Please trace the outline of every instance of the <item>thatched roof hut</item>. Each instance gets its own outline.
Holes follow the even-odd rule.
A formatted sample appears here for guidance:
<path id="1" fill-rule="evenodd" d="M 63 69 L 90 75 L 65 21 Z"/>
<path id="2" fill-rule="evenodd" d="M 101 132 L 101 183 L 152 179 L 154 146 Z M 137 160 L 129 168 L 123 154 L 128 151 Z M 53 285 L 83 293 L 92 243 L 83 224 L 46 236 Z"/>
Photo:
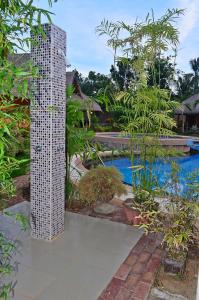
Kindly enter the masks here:
<path id="1" fill-rule="evenodd" d="M 91 99 L 83 93 L 79 84 L 78 81 L 76 74 L 73 70 L 72 72 L 66 72 L 66 87 L 70 85 L 73 85 L 75 90 L 73 96 L 70 98 L 75 101 L 79 101 L 82 105 L 82 110 L 86 110 L 89 109 L 94 112 L 102 112 L 101 108 L 98 103 L 97 103 Z M 14 54 L 9 56 L 9 61 L 13 63 L 18 67 L 23 66 L 29 61 L 30 61 L 30 53 L 21 53 L 17 54 Z M 26 100 L 21 101 L 20 99 L 17 99 L 17 94 L 15 91 L 15 94 L 16 98 L 15 103 L 23 105 L 28 105 L 29 101 L 28 100 L 24 101 Z"/>
<path id="2" fill-rule="evenodd" d="M 194 95 L 193 95 L 188 98 L 182 102 L 181 106 L 175 111 L 175 114 L 184 114 L 186 115 L 199 114 L 199 93 Z"/>
<path id="3" fill-rule="evenodd" d="M 178 109 L 176 109 L 175 114 L 178 127 L 179 129 L 180 127 L 182 132 L 190 131 L 198 131 L 199 127 L 199 93 L 194 95 L 193 95 L 183 101 Z"/>
<path id="4" fill-rule="evenodd" d="M 78 79 L 76 75 L 75 71 L 71 71 L 73 72 L 66 72 L 66 86 L 72 85 L 74 88 L 74 93 L 72 97 L 71 96 L 71 100 L 80 102 L 82 105 L 82 110 L 86 110 L 89 109 L 94 112 L 100 112 L 102 111 L 101 108 L 98 103 L 91 99 L 83 93 L 79 84 Z"/>

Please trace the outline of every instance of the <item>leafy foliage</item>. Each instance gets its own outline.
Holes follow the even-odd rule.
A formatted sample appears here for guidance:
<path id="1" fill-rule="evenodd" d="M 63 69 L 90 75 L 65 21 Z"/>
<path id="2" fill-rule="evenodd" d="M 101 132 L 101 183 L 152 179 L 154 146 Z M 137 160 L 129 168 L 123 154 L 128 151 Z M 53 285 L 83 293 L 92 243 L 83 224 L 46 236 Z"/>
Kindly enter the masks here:
<path id="1" fill-rule="evenodd" d="M 145 211 L 144 207 L 141 211 L 142 216 L 145 220 L 149 220 L 148 224 L 141 225 L 146 231 L 159 232 L 163 233 L 163 243 L 168 253 L 169 257 L 177 260 L 182 258 L 185 251 L 187 251 L 190 244 L 194 242 L 194 237 L 196 229 L 195 223 L 199 215 L 199 203 L 193 199 L 189 198 L 190 194 L 189 191 L 182 197 L 179 190 L 180 184 L 178 175 L 179 171 L 179 167 L 174 161 L 172 165 L 169 182 L 165 184 L 164 190 L 166 191 L 165 195 L 168 199 L 163 211 L 159 210 L 158 211 L 152 210 Z M 191 190 L 194 195 L 194 185 L 191 185 Z M 198 190 L 196 187 L 196 191 Z"/>
<path id="2" fill-rule="evenodd" d="M 194 75 L 191 73 L 186 73 L 188 74 L 183 74 L 179 75 L 176 82 L 176 86 L 177 92 L 176 99 L 180 102 L 181 102 L 190 96 L 194 94 Z"/>
<path id="3" fill-rule="evenodd" d="M 192 203 L 179 201 L 178 203 L 175 203 L 175 205 L 171 204 L 168 206 L 169 214 L 167 217 L 166 223 L 166 227 L 164 224 L 164 232 L 163 229 L 164 237 L 163 241 L 171 257 L 176 259 L 183 254 L 185 250 L 187 251 L 189 246 L 194 240 L 194 225 L 196 218 L 196 207 L 198 212 L 199 211 L 196 205 Z"/>
<path id="4" fill-rule="evenodd" d="M 199 90 L 199 56 L 198 58 L 192 59 L 190 62 L 191 67 L 194 73 L 194 93 L 197 93 Z"/>
<path id="5" fill-rule="evenodd" d="M 76 154 L 80 154 L 85 151 L 86 147 L 86 143 L 88 145 L 94 135 L 92 131 L 83 126 L 84 122 L 84 114 L 81 109 L 81 103 L 79 103 L 75 101 L 68 101 L 67 104 L 67 116 L 66 120 L 67 140 L 67 153 L 69 157 L 71 157 Z"/>
<path id="6" fill-rule="evenodd" d="M 161 89 L 166 89 L 172 91 L 172 88 L 174 84 L 174 80 L 175 68 L 176 65 L 174 61 L 173 62 L 173 57 L 169 56 L 165 57 L 160 57 L 155 59 L 154 65 L 153 67 L 149 67 L 147 85 L 152 86 L 157 83 Z"/>
<path id="7" fill-rule="evenodd" d="M 151 133 L 157 135 L 170 135 L 172 132 L 172 130 L 175 126 L 175 122 L 171 116 L 174 109 L 178 106 L 177 102 L 169 100 L 169 94 L 167 90 L 160 89 L 157 87 L 146 87 L 142 86 L 134 92 L 134 90 L 130 90 L 126 92 L 120 92 L 117 96 L 116 101 L 114 105 L 116 109 L 123 107 L 123 115 L 121 118 L 123 124 L 124 130 L 128 132 L 132 135 L 135 133 Z"/>
<path id="8" fill-rule="evenodd" d="M 82 104 L 79 102 L 74 100 L 70 100 L 71 94 L 72 96 L 74 90 L 73 86 L 68 86 L 66 93 L 67 97 L 66 118 L 66 155 L 67 159 L 66 180 L 66 195 L 69 202 L 74 191 L 70 178 L 70 174 L 72 166 L 71 167 L 71 162 L 74 155 L 80 155 L 85 160 L 85 156 L 92 152 L 92 139 L 94 135 L 93 131 L 86 127 L 84 125 L 85 116 L 82 110 Z"/>
<path id="9" fill-rule="evenodd" d="M 0 58 L 6 58 L 8 54 L 13 52 L 14 49 L 21 49 L 23 50 L 25 46 L 29 48 L 30 47 L 31 37 L 27 35 L 28 36 L 24 36 L 30 31 L 30 29 L 36 33 L 41 32 L 41 19 L 44 15 L 50 22 L 50 12 L 33 5 L 33 1 L 29 0 L 25 2 L 21 0 L 0 0 L 0 9 L 1 13 L 0 24 L 1 31 L 0 36 Z M 38 27 L 34 27 L 34 25 L 38 25 Z"/>
<path id="10" fill-rule="evenodd" d="M 172 117 L 172 112 L 177 106 L 177 102 L 171 101 L 171 92 L 167 90 L 168 84 L 161 76 L 165 66 L 165 59 L 161 56 L 168 50 L 173 51 L 173 65 L 171 62 L 166 66 L 173 71 L 168 80 L 174 80 L 175 62 L 176 48 L 179 42 L 179 33 L 174 24 L 177 19 L 183 12 L 182 10 L 175 9 L 167 11 L 161 18 L 155 20 L 154 13 L 148 14 L 144 22 L 140 22 L 136 21 L 133 25 L 129 25 L 122 22 L 118 22 L 114 23 L 103 20 L 101 24 L 97 27 L 97 32 L 101 35 L 107 35 L 108 39 L 107 44 L 113 48 L 122 51 L 124 57 L 119 57 L 118 60 L 127 65 L 133 71 L 135 75 L 128 84 L 126 90 L 118 92 L 115 97 L 110 100 L 111 108 L 117 111 L 122 115 L 120 121 L 125 129 L 130 134 L 139 132 L 148 133 L 152 133 L 169 135 L 175 126 L 175 123 Z M 116 99 L 115 103 L 112 99 Z"/>
<path id="11" fill-rule="evenodd" d="M 132 68 L 130 64 L 130 61 L 127 63 L 123 61 L 118 61 L 115 67 L 112 65 L 110 70 L 111 76 L 111 77 L 115 85 L 115 89 L 121 91 L 125 90 L 129 87 L 130 83 L 135 77 L 136 75 Z M 126 61 L 128 62 L 128 60 Z"/>
<path id="12" fill-rule="evenodd" d="M 92 205 L 96 202 L 108 202 L 112 199 L 115 194 L 120 195 L 127 192 L 122 182 L 122 177 L 120 173 L 116 169 L 112 167 L 107 167 L 99 166 L 89 171 L 80 179 L 78 187 L 79 192 L 81 201 L 88 205 Z"/>
<path id="13" fill-rule="evenodd" d="M 3 299 L 7 300 L 9 294 L 12 289 L 12 283 L 4 284 L 4 281 L 5 277 L 11 275 L 15 268 L 15 265 L 11 265 L 10 262 L 11 259 L 13 254 L 16 250 L 16 248 L 15 244 L 11 241 L 7 240 L 3 234 L 1 232 L 0 235 L 0 246 L 1 244 L 0 251 L 1 256 L 0 267 L 0 276 L 1 280 L 0 289 L 0 295 L 1 299 Z"/>
<path id="14" fill-rule="evenodd" d="M 67 89 L 67 106 L 66 127 L 66 140 L 67 140 L 66 144 L 68 157 L 72 158 L 71 157 L 76 154 L 80 154 L 86 150 L 89 146 L 89 143 L 94 135 L 94 134 L 91 130 L 84 126 L 85 118 L 84 112 L 82 109 L 82 103 L 79 101 L 74 100 L 70 100 L 70 97 L 73 93 L 73 88 L 74 87 L 70 86 Z"/>
<path id="15" fill-rule="evenodd" d="M 103 74 L 97 73 L 93 71 L 90 71 L 88 75 L 88 77 L 82 77 L 77 71 L 78 75 L 79 81 L 83 94 L 84 93 L 88 96 L 92 97 L 96 97 L 97 94 L 100 89 L 105 89 L 107 86 L 112 85 L 111 80 L 109 77 Z"/>
<path id="16" fill-rule="evenodd" d="M 96 30 L 100 35 L 104 35 L 108 36 L 107 45 L 111 47 L 116 50 L 122 50 L 132 62 L 132 66 L 141 81 L 144 82 L 146 81 L 145 71 L 147 66 L 148 70 L 149 67 L 154 68 L 154 63 L 157 57 L 161 58 L 161 54 L 168 50 L 177 47 L 179 40 L 179 33 L 173 24 L 176 20 L 183 12 L 183 10 L 174 9 L 170 10 L 170 8 L 162 17 L 156 20 L 155 19 L 153 11 L 149 14 L 147 16 L 144 22 L 137 21 L 132 25 L 124 24 L 126 23 L 120 21 L 115 23 L 103 20 Z M 124 39 L 123 36 L 127 36 Z"/>
<path id="17" fill-rule="evenodd" d="M 190 65 L 192 69 L 193 73 L 185 73 L 181 72 L 178 76 L 175 84 L 176 88 L 176 98 L 181 102 L 187 98 L 195 94 L 199 93 L 199 58 L 195 58 L 190 61 Z"/>

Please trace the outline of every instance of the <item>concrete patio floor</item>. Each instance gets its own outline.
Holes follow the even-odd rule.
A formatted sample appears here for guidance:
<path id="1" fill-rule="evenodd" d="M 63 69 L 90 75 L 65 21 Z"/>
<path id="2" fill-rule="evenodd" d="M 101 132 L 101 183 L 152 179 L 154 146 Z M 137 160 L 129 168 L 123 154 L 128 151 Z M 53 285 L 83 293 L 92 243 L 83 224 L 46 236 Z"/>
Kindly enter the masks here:
<path id="1" fill-rule="evenodd" d="M 19 269 L 16 275 L 17 283 L 13 300 L 96 300 L 114 275 L 118 268 L 128 255 L 130 251 L 140 238 L 143 233 L 136 228 L 119 223 L 111 222 L 107 220 L 95 218 L 67 212 L 65 219 L 65 231 L 62 235 L 52 242 L 46 242 L 37 240 L 33 240 L 30 236 L 30 229 L 23 233 L 17 224 L 5 216 L 0 216 L 0 231 L 4 231 L 9 238 L 17 240 L 19 247 L 20 253 L 17 254 L 16 260 L 19 261 Z M 24 202 L 11 208 L 12 211 L 20 211 L 27 215 L 29 214 L 29 202 Z"/>

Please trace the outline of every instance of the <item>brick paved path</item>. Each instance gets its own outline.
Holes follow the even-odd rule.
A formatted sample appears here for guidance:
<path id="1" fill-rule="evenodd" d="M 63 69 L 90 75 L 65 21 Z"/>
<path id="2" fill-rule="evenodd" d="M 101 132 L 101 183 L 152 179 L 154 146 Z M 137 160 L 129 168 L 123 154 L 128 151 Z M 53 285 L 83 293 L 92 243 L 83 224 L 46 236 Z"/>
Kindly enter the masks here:
<path id="1" fill-rule="evenodd" d="M 151 234 L 147 235 L 143 235 L 134 248 L 133 248 L 124 262 L 120 267 L 114 276 L 111 281 L 102 293 L 98 299 L 99 300 L 145 300 L 149 297 L 150 290 L 153 285 L 155 277 L 161 262 L 163 254 L 164 253 L 161 247 L 161 243 L 162 239 L 160 235 L 156 234 Z M 94 213 L 92 209 L 84 209 L 79 213 L 81 213 L 95 217 L 104 218 L 114 222 L 120 222 L 126 224 L 128 224 L 124 211 L 122 203 L 116 203 L 117 209 L 113 215 L 107 216 Z"/>
<path id="2" fill-rule="evenodd" d="M 148 298 L 150 290 L 153 284 L 155 277 L 157 271 L 161 261 L 163 255 L 163 251 L 160 246 L 161 242 L 161 237 L 156 234 L 149 234 L 148 236 L 144 235 L 142 237 L 138 242 L 136 246 L 133 248 L 124 262 L 120 267 L 114 276 L 111 281 L 102 293 L 98 299 L 99 300 L 145 300 Z"/>

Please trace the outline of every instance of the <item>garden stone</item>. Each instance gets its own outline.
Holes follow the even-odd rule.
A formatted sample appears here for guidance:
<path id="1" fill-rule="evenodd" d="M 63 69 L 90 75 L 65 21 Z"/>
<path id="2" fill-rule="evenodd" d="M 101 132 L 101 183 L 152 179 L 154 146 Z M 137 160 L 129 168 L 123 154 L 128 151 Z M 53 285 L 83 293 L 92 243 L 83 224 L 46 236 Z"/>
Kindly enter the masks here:
<path id="1" fill-rule="evenodd" d="M 164 260 L 164 270 L 166 273 L 175 274 L 183 274 L 185 269 L 186 259 L 186 257 L 180 261 L 174 260 L 166 257 Z"/>
<path id="2" fill-rule="evenodd" d="M 170 203 L 170 200 L 167 198 L 156 197 L 154 198 L 155 202 L 159 204 L 159 208 L 163 213 L 167 213 L 169 212 L 167 207 Z"/>
<path id="3" fill-rule="evenodd" d="M 134 198 L 134 193 L 130 192 L 126 193 L 128 194 L 122 194 L 119 198 L 120 200 L 125 201 L 129 198 Z"/>
<path id="4" fill-rule="evenodd" d="M 117 207 L 111 204 L 105 203 L 97 205 L 94 209 L 94 212 L 98 214 L 108 215 L 112 214 L 117 211 Z"/>
<path id="5" fill-rule="evenodd" d="M 151 295 L 157 298 L 157 299 L 168 300 L 187 300 L 189 299 L 185 297 L 177 294 L 173 294 L 167 291 L 157 288 L 152 288 L 151 293 Z"/>
<path id="6" fill-rule="evenodd" d="M 124 201 L 116 197 L 114 197 L 109 203 L 113 205 L 122 207 L 124 202 Z"/>
<path id="7" fill-rule="evenodd" d="M 184 273 L 185 265 L 186 260 L 176 261 L 171 259 L 165 258 L 164 263 L 164 270 L 166 273 L 175 274 L 182 274 Z"/>

